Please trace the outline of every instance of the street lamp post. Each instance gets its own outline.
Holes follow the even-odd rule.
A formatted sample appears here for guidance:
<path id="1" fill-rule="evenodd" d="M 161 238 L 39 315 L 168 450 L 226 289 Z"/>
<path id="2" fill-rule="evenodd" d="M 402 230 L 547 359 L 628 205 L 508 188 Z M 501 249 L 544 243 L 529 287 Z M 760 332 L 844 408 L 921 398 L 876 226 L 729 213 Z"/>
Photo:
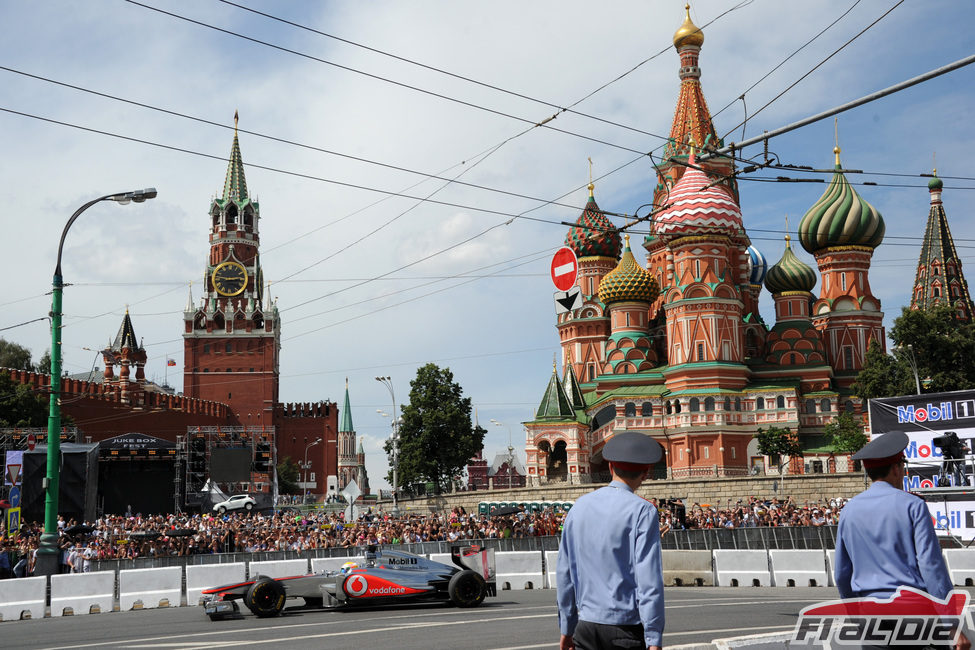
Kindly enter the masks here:
<path id="1" fill-rule="evenodd" d="M 915 380 L 916 394 L 921 395 L 921 383 L 919 377 L 917 363 L 912 344 L 908 344 L 905 346 L 901 345 L 895 346 L 895 350 L 902 354 L 903 358 L 907 361 L 912 371 Z"/>
<path id="2" fill-rule="evenodd" d="M 139 203 L 157 196 L 156 188 L 109 194 L 87 202 L 75 211 L 66 223 L 60 239 L 52 286 L 51 330 L 52 334 L 51 361 L 51 381 L 47 443 L 47 457 L 46 474 L 41 485 L 45 492 L 45 527 L 38 546 L 35 575 L 52 575 L 58 572 L 59 558 L 57 518 L 59 505 L 61 402 L 60 398 L 62 357 L 61 350 L 62 296 L 64 286 L 61 267 L 64 242 L 69 229 L 84 211 L 101 201 L 114 201 L 123 205 L 133 201 Z"/>
<path id="3" fill-rule="evenodd" d="M 397 406 L 392 381 L 390 376 L 378 376 L 374 378 L 381 383 L 388 389 L 393 403 L 392 438 L 393 462 L 393 483 L 392 487 L 393 505 L 391 513 L 393 517 L 399 517 L 398 498 L 398 459 L 399 427 L 402 423 L 402 419 L 397 417 Z"/>
<path id="4" fill-rule="evenodd" d="M 322 438 L 320 437 L 314 441 L 306 445 L 304 457 L 303 468 L 304 472 L 302 505 L 304 505 L 307 495 L 308 470 L 310 469 L 310 464 L 308 460 L 308 452 L 310 448 L 322 442 Z"/>
<path id="5" fill-rule="evenodd" d="M 511 431 L 510 425 L 501 422 L 494 419 L 489 420 L 496 426 L 503 426 L 507 428 L 508 432 L 509 443 L 507 449 L 508 449 L 507 462 L 507 488 L 511 490 L 512 484 L 512 468 L 514 457 L 514 449 L 512 444 Z"/>

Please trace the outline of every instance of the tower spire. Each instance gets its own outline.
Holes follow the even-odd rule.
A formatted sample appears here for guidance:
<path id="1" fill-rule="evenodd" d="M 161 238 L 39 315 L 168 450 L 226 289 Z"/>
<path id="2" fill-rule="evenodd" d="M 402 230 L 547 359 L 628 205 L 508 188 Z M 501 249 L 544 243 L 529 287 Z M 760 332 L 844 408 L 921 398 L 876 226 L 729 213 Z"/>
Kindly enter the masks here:
<path id="1" fill-rule="evenodd" d="M 243 163 L 239 145 L 238 134 L 238 127 L 239 114 L 235 110 L 234 121 L 234 136 L 222 197 L 224 203 L 233 200 L 240 202 L 249 198 L 248 196 Z"/>

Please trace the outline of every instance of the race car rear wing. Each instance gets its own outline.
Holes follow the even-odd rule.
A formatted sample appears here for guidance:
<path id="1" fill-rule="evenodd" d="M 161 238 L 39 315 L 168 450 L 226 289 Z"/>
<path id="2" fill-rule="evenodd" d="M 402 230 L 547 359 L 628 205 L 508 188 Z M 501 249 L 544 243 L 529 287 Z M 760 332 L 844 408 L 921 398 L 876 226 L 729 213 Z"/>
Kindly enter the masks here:
<path id="1" fill-rule="evenodd" d="M 493 548 L 484 548 L 478 545 L 470 545 L 466 546 L 451 546 L 451 556 L 453 563 L 463 569 L 470 569 L 480 574 L 487 583 L 494 583 L 496 579 L 495 552 Z"/>

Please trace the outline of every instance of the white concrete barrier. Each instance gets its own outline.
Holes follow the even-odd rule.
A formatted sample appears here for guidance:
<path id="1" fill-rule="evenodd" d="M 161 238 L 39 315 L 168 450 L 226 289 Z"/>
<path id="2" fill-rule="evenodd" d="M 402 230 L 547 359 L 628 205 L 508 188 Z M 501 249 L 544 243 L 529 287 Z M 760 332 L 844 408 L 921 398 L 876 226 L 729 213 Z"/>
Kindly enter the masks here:
<path id="1" fill-rule="evenodd" d="M 718 586 L 771 586 L 771 579 L 768 561 L 768 552 L 764 550 L 714 550 L 713 555 L 716 581 Z"/>
<path id="2" fill-rule="evenodd" d="M 827 566 L 828 582 L 828 586 L 835 587 L 835 550 L 830 549 L 826 551 Z"/>
<path id="3" fill-rule="evenodd" d="M 121 611 L 128 611 L 132 609 L 151 609 L 161 607 L 181 607 L 182 593 L 182 566 L 169 567 L 123 570 L 119 570 L 119 604 Z"/>
<path id="4" fill-rule="evenodd" d="M 353 557 L 341 557 L 315 558 L 311 560 L 311 569 L 312 573 L 321 573 L 327 571 L 336 571 L 341 569 L 342 565 L 348 562 L 357 562 L 360 566 L 365 564 L 365 558 L 362 556 L 355 556 Z"/>
<path id="5" fill-rule="evenodd" d="M 665 586 L 677 585 L 696 586 L 714 586 L 715 582 L 711 552 L 704 550 L 662 550 L 662 572 Z"/>
<path id="6" fill-rule="evenodd" d="M 945 549 L 943 553 L 953 585 L 960 586 L 970 586 L 975 584 L 975 549 Z"/>
<path id="7" fill-rule="evenodd" d="M 246 577 L 246 564 L 242 562 L 237 563 L 215 564 L 186 566 L 186 605 L 191 607 L 200 605 L 201 594 L 204 589 L 245 581 Z"/>
<path id="8" fill-rule="evenodd" d="M 249 578 L 253 579 L 259 575 L 263 575 L 273 578 L 277 578 L 293 576 L 305 575 L 309 573 L 308 560 L 304 559 L 295 559 L 293 560 L 263 561 L 254 561 L 248 563 Z"/>
<path id="9" fill-rule="evenodd" d="M 557 589 L 557 563 L 559 551 L 545 551 L 544 553 L 546 577 L 544 588 Z"/>
<path id="10" fill-rule="evenodd" d="M 452 557 L 450 553 L 432 553 L 428 554 L 428 558 L 432 561 L 439 562 L 450 566 L 454 566 L 453 564 Z"/>
<path id="11" fill-rule="evenodd" d="M 545 578 L 542 569 L 542 551 L 531 551 L 529 552 L 501 552 L 495 554 L 497 574 L 497 585 L 500 590 L 509 589 L 515 590 L 543 588 Z"/>
<path id="12" fill-rule="evenodd" d="M 26 618 L 43 618 L 45 614 L 47 581 L 47 577 L 32 577 L 28 578 L 9 579 L 0 581 L 0 621 L 20 620 Z"/>
<path id="13" fill-rule="evenodd" d="M 111 612 L 114 608 L 115 586 L 115 571 L 102 571 L 98 572 L 75 574 L 63 574 L 51 576 L 51 616 L 78 615 L 101 612 Z"/>
<path id="14" fill-rule="evenodd" d="M 769 550 L 769 556 L 774 586 L 813 586 L 826 587 L 828 582 L 824 550 Z"/>

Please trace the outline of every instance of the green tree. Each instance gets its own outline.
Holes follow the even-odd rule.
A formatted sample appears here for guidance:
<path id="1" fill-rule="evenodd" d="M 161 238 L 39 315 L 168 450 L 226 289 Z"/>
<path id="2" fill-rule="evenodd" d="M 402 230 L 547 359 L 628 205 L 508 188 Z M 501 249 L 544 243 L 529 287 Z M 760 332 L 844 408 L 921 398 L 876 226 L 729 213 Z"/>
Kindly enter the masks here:
<path id="1" fill-rule="evenodd" d="M 300 493 L 298 482 L 299 476 L 299 469 L 296 463 L 289 457 L 285 456 L 276 466 L 277 471 L 278 489 L 280 494 L 296 494 Z"/>
<path id="2" fill-rule="evenodd" d="M 863 367 L 853 387 L 856 394 L 863 398 L 886 397 L 913 394 L 917 390 L 912 362 L 916 365 L 917 376 L 924 392 L 942 392 L 975 388 L 975 364 L 970 363 L 975 353 L 975 325 L 959 321 L 951 305 L 940 305 L 928 310 L 912 310 L 904 307 L 901 314 L 894 322 L 889 334 L 892 343 L 891 354 L 884 354 L 877 343 L 872 343 Z"/>
<path id="3" fill-rule="evenodd" d="M 863 430 L 862 421 L 850 413 L 845 412 L 824 426 L 825 433 L 829 438 L 834 449 L 834 453 L 841 454 L 851 454 L 860 450 L 869 440 Z"/>
<path id="4" fill-rule="evenodd" d="M 798 435 L 788 429 L 773 426 L 766 429 L 759 428 L 755 437 L 758 443 L 758 450 L 762 455 L 769 456 L 771 461 L 778 465 L 780 472 L 784 465 L 783 456 L 795 456 L 802 457 L 803 453 Z"/>
<path id="5" fill-rule="evenodd" d="M 18 344 L 0 338 L 0 368 L 7 368 L 19 370 L 34 370 L 31 359 L 31 354 L 30 350 Z"/>
<path id="6" fill-rule="evenodd" d="M 34 368 L 36 372 L 44 374 L 50 374 L 51 366 L 51 357 L 50 350 L 46 350 Z"/>
<path id="7" fill-rule="evenodd" d="M 399 451 L 398 482 L 400 486 L 421 482 L 433 482 L 438 490 L 446 489 L 454 476 L 460 475 L 467 463 L 482 446 L 486 430 L 479 426 L 472 426 L 471 417 L 472 407 L 470 398 L 462 397 L 462 387 L 455 382 L 450 370 L 431 363 L 418 369 L 416 378 L 411 381 L 410 403 L 402 407 L 402 423 L 399 428 Z M 392 465 L 392 441 L 386 441 L 385 448 Z M 386 477 L 392 484 L 392 468 Z"/>
<path id="8" fill-rule="evenodd" d="M 48 421 L 49 407 L 49 400 L 46 394 L 42 392 L 34 392 L 30 386 L 12 380 L 9 372 L 0 372 L 0 427 L 45 427 Z"/>

